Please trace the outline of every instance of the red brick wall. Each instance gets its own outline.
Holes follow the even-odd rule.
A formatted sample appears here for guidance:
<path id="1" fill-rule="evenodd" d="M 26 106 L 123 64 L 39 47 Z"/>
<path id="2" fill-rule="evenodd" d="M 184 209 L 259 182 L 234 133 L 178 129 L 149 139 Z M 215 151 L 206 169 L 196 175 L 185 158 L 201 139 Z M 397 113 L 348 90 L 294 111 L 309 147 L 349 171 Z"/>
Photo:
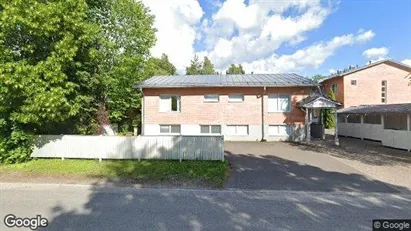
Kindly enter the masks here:
<path id="1" fill-rule="evenodd" d="M 357 72 L 351 74 L 344 77 L 345 101 L 344 107 L 372 104 L 381 104 L 381 84 L 382 80 L 387 80 L 387 94 L 386 103 L 388 104 L 403 103 L 411 103 L 411 86 L 408 84 L 409 80 L 405 77 L 411 74 L 408 72 L 388 64 L 382 63 L 382 64 Z M 351 86 L 351 80 L 357 80 L 357 86 Z"/>
<path id="2" fill-rule="evenodd" d="M 322 89 L 323 89 L 325 94 L 328 96 L 331 88 L 333 84 L 337 84 L 337 91 L 335 94 L 336 98 L 336 102 L 337 101 L 343 104 L 344 107 L 345 103 L 344 105 L 345 95 L 344 89 L 345 91 L 345 89 L 343 77 L 336 77 L 322 82 Z"/>
<path id="3" fill-rule="evenodd" d="M 148 88 L 143 90 L 145 95 L 144 108 L 144 124 L 157 124 L 161 123 L 172 124 L 261 124 L 261 95 L 263 92 L 263 87 L 241 87 L 221 88 L 218 87 L 214 88 L 162 88 L 154 89 Z M 304 114 L 300 109 L 295 107 L 295 103 L 307 96 L 310 92 L 310 88 L 303 88 L 295 87 L 293 88 L 267 88 L 266 94 L 275 93 L 285 93 L 291 95 L 292 109 L 290 113 L 267 113 L 268 103 L 268 96 L 265 94 L 264 102 L 265 124 L 304 123 Z M 181 95 L 181 112 L 159 112 L 159 94 L 176 94 Z M 228 94 L 240 93 L 244 94 L 244 102 L 228 102 Z M 220 100 L 218 103 L 204 102 L 203 98 L 205 94 L 220 94 Z"/>
<path id="4" fill-rule="evenodd" d="M 378 65 L 341 77 L 330 79 L 322 82 L 322 87 L 328 95 L 329 90 L 334 83 L 337 83 L 337 89 L 336 100 L 342 103 L 344 107 L 373 104 L 382 104 L 381 99 L 381 83 L 383 79 L 387 81 L 387 93 L 386 104 L 404 103 L 411 103 L 411 86 L 407 78 L 411 74 L 398 67 L 384 63 Z M 357 80 L 357 85 L 351 85 L 351 80 Z"/>

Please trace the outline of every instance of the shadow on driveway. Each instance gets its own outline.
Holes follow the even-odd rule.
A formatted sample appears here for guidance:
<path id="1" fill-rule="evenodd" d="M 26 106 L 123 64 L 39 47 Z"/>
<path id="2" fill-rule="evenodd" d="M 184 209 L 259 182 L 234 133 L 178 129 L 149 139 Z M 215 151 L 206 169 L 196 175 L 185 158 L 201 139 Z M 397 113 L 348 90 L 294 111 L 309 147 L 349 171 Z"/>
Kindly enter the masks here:
<path id="1" fill-rule="evenodd" d="M 275 142 L 267 143 L 245 142 L 226 142 L 225 147 L 226 156 L 229 161 L 231 168 L 231 175 L 225 187 L 230 189 L 282 190 L 309 191 L 338 191 L 361 192 L 385 192 L 389 193 L 398 192 L 393 186 L 377 180 L 368 177 L 339 161 L 327 155 L 299 149 L 288 143 Z"/>

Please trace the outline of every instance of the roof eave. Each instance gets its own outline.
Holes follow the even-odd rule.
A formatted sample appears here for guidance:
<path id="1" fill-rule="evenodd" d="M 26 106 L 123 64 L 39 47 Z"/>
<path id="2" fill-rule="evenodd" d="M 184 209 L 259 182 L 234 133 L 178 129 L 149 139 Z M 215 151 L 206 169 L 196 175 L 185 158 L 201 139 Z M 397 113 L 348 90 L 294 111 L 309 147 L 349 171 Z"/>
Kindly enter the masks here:
<path id="1" fill-rule="evenodd" d="M 308 84 L 304 85 L 299 84 L 295 85 L 177 85 L 173 86 L 171 85 L 167 86 L 157 85 L 159 86 L 153 85 L 133 85 L 133 88 L 139 89 L 140 88 L 190 88 L 219 87 L 274 87 L 278 88 L 283 87 L 317 87 L 321 85 L 319 84 Z"/>

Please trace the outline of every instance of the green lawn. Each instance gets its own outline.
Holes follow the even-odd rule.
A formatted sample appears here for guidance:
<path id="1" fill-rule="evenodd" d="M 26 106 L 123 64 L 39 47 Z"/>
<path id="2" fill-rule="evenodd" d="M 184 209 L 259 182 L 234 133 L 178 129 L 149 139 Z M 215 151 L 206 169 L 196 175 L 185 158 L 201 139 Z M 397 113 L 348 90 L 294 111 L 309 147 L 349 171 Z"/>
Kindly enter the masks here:
<path id="1" fill-rule="evenodd" d="M 36 159 L 26 163 L 9 165 L 0 165 L 0 176 L 6 174 L 21 174 L 29 176 L 44 176 L 51 177 L 55 176 L 59 177 L 63 176 L 80 178 L 101 179 L 105 179 L 118 182 L 149 184 L 180 184 L 188 182 L 188 184 L 203 185 L 211 187 L 222 187 L 225 181 L 227 174 L 228 165 L 227 161 L 184 161 L 146 160 L 139 162 L 136 160 L 103 160 L 101 163 L 96 160 L 89 160 L 67 159 L 63 161 L 60 159 Z"/>

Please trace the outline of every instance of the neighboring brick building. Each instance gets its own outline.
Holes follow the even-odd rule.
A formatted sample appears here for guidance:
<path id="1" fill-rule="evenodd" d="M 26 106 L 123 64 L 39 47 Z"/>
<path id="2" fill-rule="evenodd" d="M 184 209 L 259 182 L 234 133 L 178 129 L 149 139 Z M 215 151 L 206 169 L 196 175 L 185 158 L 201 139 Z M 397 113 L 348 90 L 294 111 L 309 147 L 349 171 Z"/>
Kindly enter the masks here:
<path id="1" fill-rule="evenodd" d="M 343 73 L 339 73 L 324 80 L 321 83 L 323 91 L 328 94 L 331 88 L 335 91 L 337 101 L 341 103 L 344 108 L 362 105 L 411 103 L 411 86 L 410 82 L 411 74 L 411 67 L 392 60 L 383 60 L 359 68 L 355 68 Z"/>
<path id="2" fill-rule="evenodd" d="M 296 107 L 297 102 L 308 96 L 318 85 L 313 81 L 295 74 L 251 75 L 220 75 L 198 76 L 155 76 L 135 86 L 143 91 L 142 114 L 142 135 L 176 134 L 187 135 L 198 135 L 223 134 L 226 140 L 282 140 L 287 139 L 300 140 L 304 138 L 304 128 L 305 114 L 300 108 Z"/>

